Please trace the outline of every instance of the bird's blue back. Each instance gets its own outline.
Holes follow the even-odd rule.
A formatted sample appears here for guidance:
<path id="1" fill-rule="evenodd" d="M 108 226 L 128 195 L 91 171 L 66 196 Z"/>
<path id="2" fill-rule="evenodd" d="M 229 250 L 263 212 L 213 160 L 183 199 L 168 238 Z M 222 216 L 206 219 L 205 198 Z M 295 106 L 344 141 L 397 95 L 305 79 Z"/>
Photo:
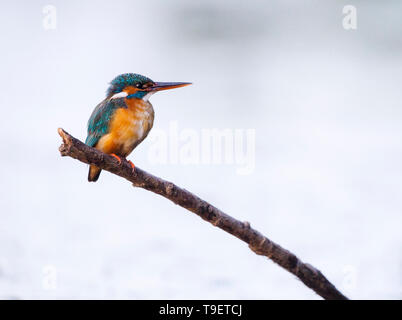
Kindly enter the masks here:
<path id="1" fill-rule="evenodd" d="M 85 142 L 88 146 L 94 147 L 102 136 L 109 132 L 110 119 L 111 120 L 115 111 L 120 108 L 127 108 L 124 98 L 118 98 L 116 99 L 106 99 L 99 104 L 94 110 L 88 122 L 88 135 Z"/>

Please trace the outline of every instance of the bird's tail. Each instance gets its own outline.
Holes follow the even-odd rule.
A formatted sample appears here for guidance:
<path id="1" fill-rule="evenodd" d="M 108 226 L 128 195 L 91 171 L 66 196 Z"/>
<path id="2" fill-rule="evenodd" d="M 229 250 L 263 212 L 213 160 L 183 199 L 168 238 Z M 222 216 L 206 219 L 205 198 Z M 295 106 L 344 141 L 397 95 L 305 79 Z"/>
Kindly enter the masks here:
<path id="1" fill-rule="evenodd" d="M 88 181 L 91 182 L 96 182 L 98 179 L 100 175 L 101 171 L 101 169 L 96 166 L 92 165 L 90 165 L 89 170 L 88 177 Z"/>

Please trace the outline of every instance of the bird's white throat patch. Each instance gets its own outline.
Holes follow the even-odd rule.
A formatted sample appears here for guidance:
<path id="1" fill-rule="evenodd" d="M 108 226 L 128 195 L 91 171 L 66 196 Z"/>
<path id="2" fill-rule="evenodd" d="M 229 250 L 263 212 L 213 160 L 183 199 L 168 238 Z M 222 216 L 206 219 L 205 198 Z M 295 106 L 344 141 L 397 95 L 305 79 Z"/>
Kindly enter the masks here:
<path id="1" fill-rule="evenodd" d="M 144 101 L 148 101 L 149 99 L 155 92 L 150 92 L 146 94 L 143 98 Z"/>
<path id="2" fill-rule="evenodd" d="M 124 97 L 128 96 L 128 93 L 124 91 L 117 93 L 113 95 L 110 99 L 115 99 Z"/>
<path id="3" fill-rule="evenodd" d="M 110 99 L 114 99 L 127 97 L 128 95 L 128 93 L 124 91 L 117 93 L 113 95 Z M 143 96 L 142 100 L 146 101 L 150 100 L 148 99 L 156 92 L 150 92 Z"/>

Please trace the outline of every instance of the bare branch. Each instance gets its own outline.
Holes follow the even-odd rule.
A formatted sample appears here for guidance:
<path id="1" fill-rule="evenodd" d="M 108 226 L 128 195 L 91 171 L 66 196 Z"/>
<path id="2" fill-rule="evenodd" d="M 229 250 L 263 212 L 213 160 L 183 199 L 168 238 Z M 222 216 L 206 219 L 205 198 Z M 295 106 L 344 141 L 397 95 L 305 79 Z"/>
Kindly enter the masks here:
<path id="1" fill-rule="evenodd" d="M 172 183 L 152 175 L 136 167 L 134 173 L 129 163 L 123 160 L 120 165 L 117 159 L 98 150 L 86 145 L 63 130 L 59 127 L 58 132 L 63 139 L 63 143 L 59 149 L 62 156 L 69 156 L 82 162 L 95 165 L 102 169 L 110 172 L 128 180 L 136 187 L 140 187 L 158 194 L 170 200 L 176 204 L 196 214 L 213 225 L 231 234 L 247 243 L 252 251 L 259 255 L 265 256 L 272 260 L 283 268 L 298 277 L 303 283 L 325 299 L 348 299 L 332 284 L 326 278 L 319 270 L 308 264 L 304 263 L 291 252 L 283 248 L 263 235 L 258 231 L 252 228 L 248 222 L 242 222 L 226 214 L 212 205 L 186 190 L 179 187 Z"/>

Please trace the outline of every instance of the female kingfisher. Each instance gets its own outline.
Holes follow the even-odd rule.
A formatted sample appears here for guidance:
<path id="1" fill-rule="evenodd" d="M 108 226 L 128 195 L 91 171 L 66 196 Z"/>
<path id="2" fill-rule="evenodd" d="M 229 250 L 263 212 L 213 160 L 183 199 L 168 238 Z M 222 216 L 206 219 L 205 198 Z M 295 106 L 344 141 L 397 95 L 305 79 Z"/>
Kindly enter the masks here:
<path id="1" fill-rule="evenodd" d="M 138 145 L 145 139 L 153 126 L 154 116 L 154 111 L 152 105 L 148 100 L 151 95 L 158 91 L 182 87 L 191 84 L 183 82 L 155 82 L 144 76 L 132 73 L 127 73 L 118 76 L 112 80 L 108 89 L 105 100 L 96 106 L 88 122 L 88 134 L 85 143 L 115 157 L 121 162 L 121 157 L 127 157 L 134 149 Z M 90 165 L 88 177 L 88 181 L 97 181 L 102 170 L 94 165 Z M 133 169 L 135 168 L 133 163 L 129 161 Z"/>

